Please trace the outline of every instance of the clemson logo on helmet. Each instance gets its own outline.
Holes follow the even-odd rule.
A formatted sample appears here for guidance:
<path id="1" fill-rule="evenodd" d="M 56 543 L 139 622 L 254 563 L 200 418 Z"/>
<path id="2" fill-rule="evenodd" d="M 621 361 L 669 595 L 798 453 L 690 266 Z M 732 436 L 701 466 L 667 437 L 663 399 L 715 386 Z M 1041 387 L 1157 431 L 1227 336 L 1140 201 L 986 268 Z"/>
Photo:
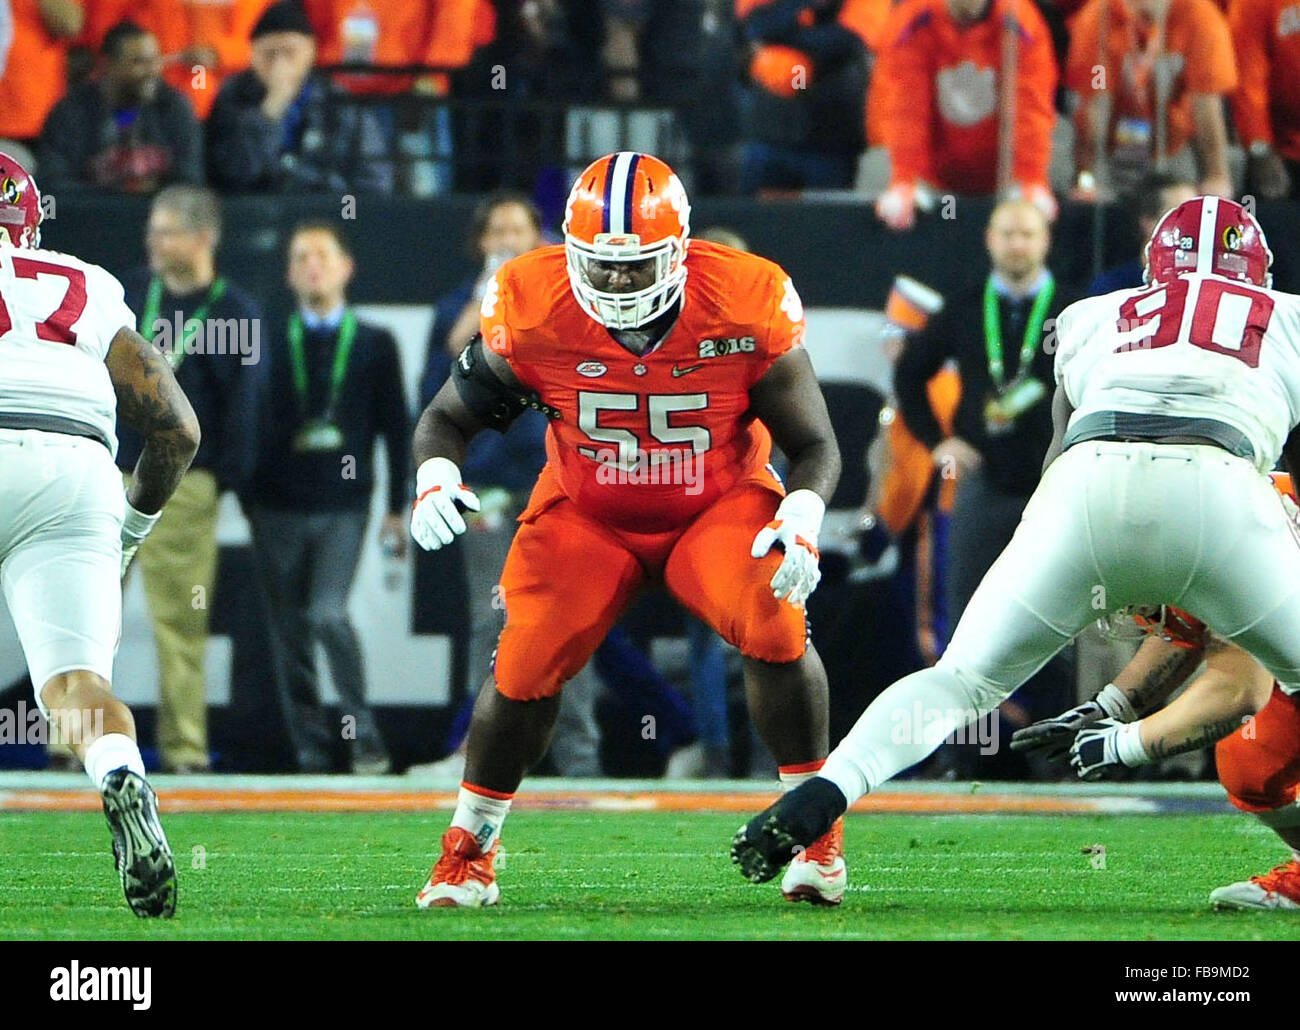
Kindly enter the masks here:
<path id="1" fill-rule="evenodd" d="M 0 184 L 0 196 L 6 204 L 18 204 L 22 197 L 22 192 L 18 185 L 12 177 L 5 177 Z"/>
<path id="2" fill-rule="evenodd" d="M 1243 230 L 1241 226 L 1229 225 L 1223 230 L 1223 246 L 1229 251 L 1235 252 L 1240 250 L 1243 242 Z"/>

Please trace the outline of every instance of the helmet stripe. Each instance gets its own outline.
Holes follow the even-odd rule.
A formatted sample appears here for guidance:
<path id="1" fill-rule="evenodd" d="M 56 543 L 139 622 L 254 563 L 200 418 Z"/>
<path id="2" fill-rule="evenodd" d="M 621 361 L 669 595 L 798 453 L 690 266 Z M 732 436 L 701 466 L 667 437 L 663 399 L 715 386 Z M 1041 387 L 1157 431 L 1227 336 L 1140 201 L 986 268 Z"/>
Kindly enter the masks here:
<path id="1" fill-rule="evenodd" d="M 1213 260 L 1216 250 L 1215 232 L 1218 218 L 1219 200 L 1218 196 L 1206 196 L 1202 198 L 1201 220 L 1197 240 L 1197 265 L 1196 270 L 1198 274 L 1209 274 L 1213 272 Z"/>
<path id="2" fill-rule="evenodd" d="M 611 196 L 615 175 L 614 171 L 617 158 L 606 165 L 606 174 L 603 193 L 602 216 L 602 232 L 607 233 L 611 232 Z"/>
<path id="3" fill-rule="evenodd" d="M 611 163 L 606 185 L 604 218 L 605 231 L 617 235 L 625 234 L 630 231 L 631 194 L 629 168 L 634 169 L 638 155 L 630 152 L 618 152 Z"/>
<path id="4" fill-rule="evenodd" d="M 625 190 L 624 207 L 624 232 L 630 232 L 633 225 L 633 200 L 635 189 L 635 176 L 640 157 L 640 153 L 633 153 L 628 166 Z"/>

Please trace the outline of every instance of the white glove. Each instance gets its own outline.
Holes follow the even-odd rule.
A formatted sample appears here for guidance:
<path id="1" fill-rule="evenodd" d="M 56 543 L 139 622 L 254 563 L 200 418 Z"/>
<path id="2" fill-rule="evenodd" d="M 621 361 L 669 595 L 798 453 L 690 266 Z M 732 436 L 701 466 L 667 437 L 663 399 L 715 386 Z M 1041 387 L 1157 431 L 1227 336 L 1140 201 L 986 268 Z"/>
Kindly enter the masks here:
<path id="1" fill-rule="evenodd" d="M 751 550 L 752 558 L 762 558 L 776 545 L 782 547 L 785 557 L 770 583 L 775 596 L 801 608 L 820 580 L 818 537 L 825 510 L 825 502 L 812 490 L 794 490 L 782 500 L 772 521 L 756 535 Z"/>
<path id="2" fill-rule="evenodd" d="M 457 502 L 466 509 L 476 512 L 480 510 L 479 498 L 462 483 L 460 471 L 454 463 L 442 457 L 434 457 L 423 462 L 417 470 L 416 489 L 417 497 L 413 506 L 411 521 L 411 534 L 416 541 L 424 550 L 437 550 L 452 543 L 455 537 L 466 531 L 466 524 L 457 507 Z"/>
<path id="3" fill-rule="evenodd" d="M 1011 738 L 1010 747 L 1012 751 L 1025 751 L 1048 749 L 1047 758 L 1059 758 L 1068 751 L 1076 734 L 1083 729 L 1105 719 L 1123 723 L 1135 722 L 1138 717 L 1126 694 L 1113 684 L 1107 684 L 1094 698 L 1054 717 L 1037 721 L 1016 731 Z"/>
<path id="4" fill-rule="evenodd" d="M 161 512 L 150 515 L 145 514 L 134 508 L 128 500 L 126 504 L 126 511 L 121 530 L 122 553 L 121 576 L 125 578 L 128 568 L 138 549 L 159 519 Z"/>
<path id="5" fill-rule="evenodd" d="M 1149 762 L 1150 758 L 1141 742 L 1140 733 L 1141 722 L 1123 723 L 1113 719 L 1102 719 L 1080 730 L 1070 750 L 1071 763 L 1082 780 L 1098 780 L 1122 768 L 1139 766 Z"/>

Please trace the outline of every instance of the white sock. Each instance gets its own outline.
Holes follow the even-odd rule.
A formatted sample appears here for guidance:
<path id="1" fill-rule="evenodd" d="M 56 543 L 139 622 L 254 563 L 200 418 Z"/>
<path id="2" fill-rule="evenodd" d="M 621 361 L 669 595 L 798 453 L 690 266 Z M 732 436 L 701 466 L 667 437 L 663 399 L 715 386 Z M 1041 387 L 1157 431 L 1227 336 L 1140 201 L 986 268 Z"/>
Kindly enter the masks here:
<path id="1" fill-rule="evenodd" d="M 941 664 L 909 675 L 882 692 L 871 704 L 829 757 L 818 775 L 833 782 L 845 796 L 850 806 L 871 790 L 927 757 L 955 730 L 971 722 L 1004 699 L 992 697 L 991 688 L 977 702 L 955 673 Z"/>
<path id="2" fill-rule="evenodd" d="M 463 784 L 459 791 L 457 805 L 450 826 L 461 828 L 471 833 L 478 841 L 482 851 L 485 855 L 496 842 L 511 805 L 513 796 L 503 798 L 487 796 Z"/>
<path id="3" fill-rule="evenodd" d="M 145 778 L 145 771 L 141 755 L 136 742 L 126 735 L 118 733 L 111 733 L 98 738 L 87 747 L 84 759 L 84 766 L 91 781 L 97 790 L 102 789 L 104 779 L 112 771 L 123 766 Z"/>
<path id="4" fill-rule="evenodd" d="M 810 779 L 819 775 L 825 760 L 802 765 L 779 767 L 779 776 L 782 794 L 786 793 Z"/>

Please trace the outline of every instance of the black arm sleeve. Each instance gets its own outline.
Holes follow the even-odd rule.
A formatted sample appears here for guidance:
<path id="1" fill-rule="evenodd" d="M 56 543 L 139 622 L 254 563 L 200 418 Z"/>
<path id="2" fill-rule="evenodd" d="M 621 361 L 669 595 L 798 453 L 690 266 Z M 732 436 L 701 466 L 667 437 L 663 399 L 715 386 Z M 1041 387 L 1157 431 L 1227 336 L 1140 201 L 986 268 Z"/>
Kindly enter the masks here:
<path id="1" fill-rule="evenodd" d="M 932 449 L 943 440 L 944 435 L 931 407 L 926 389 L 928 381 L 941 369 L 946 357 L 942 343 L 935 331 L 942 330 L 942 321 L 936 320 L 925 330 L 908 338 L 895 370 L 895 391 L 899 410 L 909 431 L 926 447 Z"/>
<path id="2" fill-rule="evenodd" d="M 541 411 L 553 420 L 560 417 L 559 411 L 543 403 L 536 392 L 525 392 L 506 384 L 492 371 L 484 357 L 482 335 L 477 333 L 453 364 L 451 376 L 461 400 L 474 418 L 487 428 L 504 432 L 523 411 L 530 409 Z"/>

